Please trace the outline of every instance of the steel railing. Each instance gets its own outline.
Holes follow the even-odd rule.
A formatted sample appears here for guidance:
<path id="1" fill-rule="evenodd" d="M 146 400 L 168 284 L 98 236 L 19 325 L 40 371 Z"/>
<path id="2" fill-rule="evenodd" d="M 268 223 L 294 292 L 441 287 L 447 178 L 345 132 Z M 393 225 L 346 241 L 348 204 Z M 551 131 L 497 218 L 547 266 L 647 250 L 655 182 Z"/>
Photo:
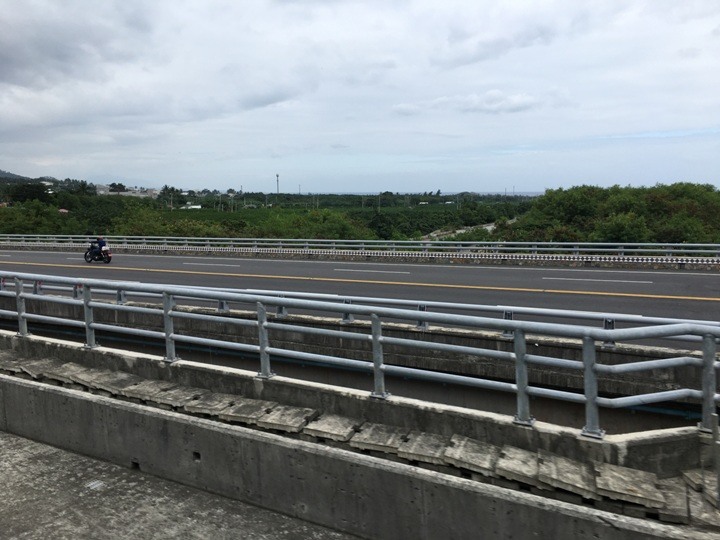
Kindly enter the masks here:
<path id="1" fill-rule="evenodd" d="M 239 253 L 340 254 L 345 255 L 423 257 L 446 258 L 450 257 L 487 259 L 517 258 L 540 259 L 579 258 L 584 260 L 611 259 L 631 260 L 637 258 L 662 261 L 691 262 L 698 260 L 708 263 L 720 264 L 720 244 L 653 243 L 509 242 L 468 242 L 415 240 L 401 241 L 249 238 L 169 237 L 149 236 L 111 236 L 105 238 L 114 250 Z M 0 246 L 11 248 L 39 247 L 76 249 L 87 245 L 91 239 L 84 235 L 37 235 L 3 234 L 0 238 Z"/>
<path id="2" fill-rule="evenodd" d="M 585 404 L 585 424 L 581 432 L 584 436 L 601 438 L 604 433 L 599 424 L 599 408 L 622 408 L 676 400 L 696 400 L 702 403 L 701 430 L 711 430 L 713 414 L 720 395 L 716 393 L 717 349 L 720 327 L 708 323 L 680 321 L 621 329 L 609 329 L 557 323 L 513 320 L 455 313 L 444 313 L 264 294 L 260 292 L 218 290 L 181 286 L 148 284 L 8 272 L 0 272 L 0 297 L 15 298 L 15 310 L 0 310 L 0 317 L 17 320 L 18 336 L 28 337 L 28 322 L 62 325 L 84 329 L 86 347 L 96 347 L 96 331 L 105 331 L 161 340 L 165 345 L 165 362 L 177 361 L 176 344 L 193 344 L 245 352 L 257 356 L 259 364 L 258 378 L 272 378 L 271 356 L 318 362 L 329 367 L 352 368 L 371 373 L 374 381 L 371 396 L 382 399 L 387 396 L 386 375 L 514 393 L 516 397 L 515 423 L 531 426 L 534 421 L 530 411 L 531 396 Z M 383 345 L 393 345 L 513 363 L 516 381 L 507 382 L 386 364 Z M 598 395 L 598 374 L 640 373 L 693 365 L 702 372 L 697 388 L 685 388 L 612 398 Z M 606 343 L 624 342 L 693 335 L 702 341 L 701 354 L 613 365 L 599 364 L 596 359 L 598 349 Z M 420 332 L 413 338 L 391 337 L 383 333 L 388 324 L 409 321 L 427 325 L 511 333 L 512 352 L 424 340 L 426 333 Z M 293 332 L 318 335 L 368 344 L 372 360 L 351 357 L 358 352 L 344 345 L 342 357 L 288 349 L 276 344 L 274 332 Z M 214 339 L 177 331 L 174 322 L 181 319 L 253 327 L 257 332 L 254 342 L 242 342 Z M 282 317 L 268 318 L 270 306 L 285 314 L 290 309 L 339 316 L 364 317 L 369 324 L 347 331 L 300 325 Z M 544 366 L 573 370 L 583 374 L 584 388 L 582 393 L 529 385 L 528 372 L 529 366 Z M 526 344 L 526 334 L 574 339 L 582 342 L 582 361 L 530 354 Z M 149 330 L 94 321 L 97 310 L 155 315 L 161 318 L 163 331 Z M 236 318 L 225 315 L 180 310 L 179 301 L 209 302 L 227 309 L 231 304 L 251 309 L 255 315 L 251 318 Z M 27 308 L 27 299 L 82 307 L 83 319 L 71 319 L 32 312 Z M 161 305 L 147 307 L 122 303 L 128 294 L 149 295 L 162 299 Z M 43 294 L 45 285 L 72 291 L 70 296 Z M 115 301 L 99 301 L 99 294 L 114 294 Z"/>

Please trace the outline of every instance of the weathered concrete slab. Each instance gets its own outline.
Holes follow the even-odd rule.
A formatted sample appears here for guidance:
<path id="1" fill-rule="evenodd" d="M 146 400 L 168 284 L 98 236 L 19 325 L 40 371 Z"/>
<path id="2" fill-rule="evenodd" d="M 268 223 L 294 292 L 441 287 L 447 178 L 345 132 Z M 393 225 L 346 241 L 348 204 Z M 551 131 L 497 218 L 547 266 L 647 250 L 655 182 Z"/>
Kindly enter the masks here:
<path id="1" fill-rule="evenodd" d="M 235 405 L 218 413 L 218 418 L 229 422 L 255 425 L 259 419 L 270 412 L 274 407 L 278 406 L 278 402 L 239 397 L 236 401 Z"/>
<path id="2" fill-rule="evenodd" d="M 689 510 L 690 517 L 692 525 L 720 530 L 720 512 L 710 503 L 706 500 L 702 493 L 689 489 L 687 492 L 687 503 Z"/>
<path id="3" fill-rule="evenodd" d="M 443 456 L 446 448 L 449 442 L 447 438 L 440 435 L 425 433 L 418 431 L 411 431 L 405 440 L 398 446 L 398 455 L 399 457 L 413 461 L 437 464 L 444 464 Z"/>
<path id="4" fill-rule="evenodd" d="M 657 487 L 657 476 L 653 473 L 599 462 L 595 462 L 594 466 L 596 474 L 596 484 L 598 494 L 611 499 L 631 502 L 651 508 L 663 508 L 667 503 L 662 493 Z"/>
<path id="5" fill-rule="evenodd" d="M 152 400 L 155 395 L 161 392 L 167 391 L 177 386 L 177 384 L 172 382 L 147 379 L 135 385 L 119 390 L 121 396 L 142 401 Z"/>
<path id="6" fill-rule="evenodd" d="M 190 413 L 197 414 L 201 414 L 211 416 L 218 416 L 219 413 L 235 405 L 238 400 L 238 396 L 232 394 L 216 393 L 209 393 L 196 400 L 190 401 L 184 406 L 184 410 Z"/>
<path id="7" fill-rule="evenodd" d="M 337 415 L 329 414 L 322 414 L 320 417 L 313 420 L 303 429 L 303 433 L 315 437 L 343 442 L 348 441 L 357 431 L 362 422 L 355 419 Z"/>
<path id="8" fill-rule="evenodd" d="M 689 487 L 698 492 L 702 492 L 704 488 L 704 475 L 702 469 L 692 469 L 694 470 L 685 471 L 681 474 L 683 479 Z"/>
<path id="9" fill-rule="evenodd" d="M 694 469 L 692 470 L 683 472 L 682 477 L 683 481 L 693 490 L 702 494 L 706 501 L 718 508 L 718 490 L 717 473 L 713 470 L 708 470 Z"/>
<path id="10" fill-rule="evenodd" d="M 113 395 L 120 395 L 120 391 L 136 385 L 147 379 L 122 371 L 111 371 L 96 378 L 94 382 L 95 388 L 106 392 Z"/>
<path id="11" fill-rule="evenodd" d="M 500 454 L 501 448 L 497 446 L 481 441 L 455 434 L 450 441 L 450 445 L 446 447 L 443 458 L 446 463 L 490 477 L 495 476 L 495 467 Z"/>
<path id="12" fill-rule="evenodd" d="M 670 523 L 688 524 L 690 520 L 688 501 L 688 487 L 682 479 L 682 478 L 663 479 L 658 481 L 658 486 L 664 497 L 666 502 L 665 506 L 657 510 L 660 520 Z"/>
<path id="13" fill-rule="evenodd" d="M 156 404 L 160 406 L 170 407 L 176 409 L 182 408 L 191 401 L 196 400 L 210 392 L 200 388 L 181 386 L 177 386 L 167 390 L 158 392 L 151 397 L 147 402 Z"/>
<path id="14" fill-rule="evenodd" d="M 540 488 L 547 488 L 548 486 L 542 483 L 538 478 L 539 472 L 539 458 L 537 453 L 505 445 L 502 449 L 496 464 L 495 470 L 496 474 L 502 477 Z"/>
<path id="15" fill-rule="evenodd" d="M 12 354 L 5 351 L 0 351 L 0 371 L 9 374 L 16 374 L 22 372 L 21 362 Z"/>
<path id="16" fill-rule="evenodd" d="M 73 382 L 89 388 L 95 388 L 97 380 L 112 372 L 110 370 L 93 368 L 89 368 L 84 370 L 68 373 L 69 379 Z"/>
<path id="17" fill-rule="evenodd" d="M 256 424 L 260 427 L 281 431 L 295 433 L 299 433 L 307 424 L 311 420 L 319 414 L 317 410 L 310 408 L 297 407 L 282 405 L 278 405 L 269 412 L 259 418 Z"/>
<path id="18" fill-rule="evenodd" d="M 397 454 L 400 445 L 405 439 L 410 430 L 407 428 L 401 428 L 382 424 L 364 423 L 356 434 L 349 441 L 350 446 L 363 450 L 371 450 L 393 454 Z"/>
<path id="19" fill-rule="evenodd" d="M 593 468 L 588 464 L 579 462 L 559 456 L 554 455 L 542 449 L 539 453 L 539 463 L 538 478 L 542 483 L 577 494 L 586 499 L 600 500 L 600 496 L 597 493 Z"/>
<path id="20" fill-rule="evenodd" d="M 21 362 L 21 370 L 35 379 L 41 379 L 47 371 L 59 368 L 63 363 L 59 360 L 52 358 L 42 358 L 44 359 L 30 360 L 25 360 Z"/>
<path id="21" fill-rule="evenodd" d="M 45 370 L 42 376 L 48 379 L 52 379 L 63 384 L 73 384 L 76 382 L 72 379 L 72 375 L 88 370 L 89 368 L 79 364 L 71 362 L 66 363 L 60 363 Z"/>

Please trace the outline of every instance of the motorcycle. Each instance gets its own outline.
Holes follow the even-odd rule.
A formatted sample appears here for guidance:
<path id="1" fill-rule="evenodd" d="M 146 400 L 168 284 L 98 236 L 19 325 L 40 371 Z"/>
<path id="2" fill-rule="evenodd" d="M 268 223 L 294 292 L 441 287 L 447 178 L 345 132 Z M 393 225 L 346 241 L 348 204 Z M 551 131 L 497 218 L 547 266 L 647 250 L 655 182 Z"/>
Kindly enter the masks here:
<path id="1" fill-rule="evenodd" d="M 90 246 L 84 255 L 84 258 L 87 263 L 91 263 L 92 261 L 103 262 L 107 264 L 111 262 L 112 254 L 108 246 L 106 245 L 99 249 L 96 242 L 91 242 Z"/>

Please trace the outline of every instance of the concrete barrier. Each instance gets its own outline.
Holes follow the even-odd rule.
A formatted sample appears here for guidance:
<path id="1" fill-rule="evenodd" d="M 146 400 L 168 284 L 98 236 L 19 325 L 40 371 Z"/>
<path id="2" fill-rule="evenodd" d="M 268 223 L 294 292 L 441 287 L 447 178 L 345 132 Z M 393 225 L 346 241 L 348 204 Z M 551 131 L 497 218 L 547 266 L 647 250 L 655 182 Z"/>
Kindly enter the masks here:
<path id="1" fill-rule="evenodd" d="M 371 539 L 403 539 L 550 538 L 561 540 L 583 538 L 631 539 L 672 538 L 719 538 L 714 534 L 627 517 L 476 482 L 381 459 L 236 426 L 230 426 L 68 389 L 0 375 L 0 429 L 5 431 L 126 466 L 323 525 Z"/>

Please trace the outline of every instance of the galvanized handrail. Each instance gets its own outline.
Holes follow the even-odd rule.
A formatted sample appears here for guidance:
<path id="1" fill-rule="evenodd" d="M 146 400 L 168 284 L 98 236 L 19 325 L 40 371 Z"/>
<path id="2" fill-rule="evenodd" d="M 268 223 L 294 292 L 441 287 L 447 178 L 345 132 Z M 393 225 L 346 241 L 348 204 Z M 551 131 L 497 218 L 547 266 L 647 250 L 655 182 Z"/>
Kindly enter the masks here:
<path id="1" fill-rule="evenodd" d="M 586 423 L 581 432 L 584 436 L 601 438 L 604 433 L 599 424 L 599 407 L 616 408 L 656 403 L 674 399 L 696 399 L 702 402 L 701 430 L 712 430 L 712 415 L 720 396 L 716 391 L 716 375 L 719 365 L 716 355 L 720 326 L 687 321 L 623 329 L 610 329 L 564 324 L 496 319 L 474 315 L 420 311 L 381 306 L 352 304 L 264 295 L 245 291 L 237 292 L 167 285 L 158 285 L 8 272 L 0 272 L 0 296 L 15 298 L 16 310 L 0 310 L 0 317 L 17 320 L 19 337 L 29 337 L 28 322 L 32 321 L 84 328 L 86 347 L 97 347 L 95 332 L 102 330 L 165 341 L 165 360 L 172 363 L 178 359 L 175 348 L 177 343 L 190 343 L 258 354 L 260 364 L 258 378 L 269 378 L 274 375 L 270 358 L 274 355 L 323 363 L 328 366 L 350 367 L 372 373 L 374 380 L 371 396 L 382 398 L 387 396 L 385 375 L 394 375 L 450 384 L 512 392 L 516 395 L 517 405 L 515 423 L 533 426 L 529 397 L 534 396 L 585 404 Z M 500 382 L 481 378 L 384 364 L 383 344 L 409 346 L 441 352 L 456 353 L 513 362 L 515 366 L 515 382 Z M 599 397 L 597 374 L 602 372 L 643 371 L 688 366 L 701 367 L 700 389 L 687 388 L 616 398 Z M 602 343 L 682 336 L 699 336 L 702 340 L 702 356 L 687 356 L 614 366 L 597 364 L 596 352 Z M 418 331 L 416 339 L 383 337 L 383 330 L 389 322 L 419 321 L 427 325 L 513 333 L 513 352 L 425 341 L 421 338 L 426 334 Z M 311 333 L 370 343 L 373 361 L 290 350 L 273 344 L 272 332 L 277 330 Z M 270 305 L 281 310 L 291 309 L 370 318 L 369 333 L 303 327 L 279 317 L 274 320 L 268 320 L 267 309 Z M 180 319 L 202 320 L 206 322 L 255 326 L 258 331 L 257 343 L 240 343 L 176 332 L 173 322 Z M 530 364 L 554 366 L 584 372 L 584 392 L 580 393 L 537 387 L 529 384 L 527 370 Z M 582 341 L 582 361 L 578 361 L 527 354 L 526 334 L 571 338 Z M 95 310 L 103 310 L 158 314 L 163 319 L 163 331 L 155 331 L 95 322 Z M 234 304 L 252 307 L 257 316 L 252 320 L 200 313 L 191 313 L 178 309 L 177 300 L 186 298 L 225 305 Z M 41 300 L 83 306 L 83 320 L 76 320 L 28 312 L 26 300 Z M 158 295 L 162 297 L 162 305 L 156 308 L 97 301 L 92 295 L 98 291 L 123 292 Z M 24 285 L 40 283 L 66 287 L 76 293 L 73 298 L 44 294 L 41 287 L 34 286 L 29 293 Z"/>
<path id="2" fill-rule="evenodd" d="M 413 240 L 405 241 L 253 238 L 172 237 L 152 236 L 110 236 L 105 238 L 115 250 L 198 252 L 263 253 L 335 253 L 360 254 L 371 256 L 494 258 L 518 257 L 544 259 L 550 257 L 597 258 L 652 258 L 682 262 L 686 259 L 701 259 L 709 263 L 720 264 L 720 244 L 698 243 L 601 243 L 579 242 L 492 242 Z M 92 238 L 85 235 L 48 235 L 0 234 L 0 246 L 21 248 L 26 247 L 77 248 L 87 245 Z"/>

